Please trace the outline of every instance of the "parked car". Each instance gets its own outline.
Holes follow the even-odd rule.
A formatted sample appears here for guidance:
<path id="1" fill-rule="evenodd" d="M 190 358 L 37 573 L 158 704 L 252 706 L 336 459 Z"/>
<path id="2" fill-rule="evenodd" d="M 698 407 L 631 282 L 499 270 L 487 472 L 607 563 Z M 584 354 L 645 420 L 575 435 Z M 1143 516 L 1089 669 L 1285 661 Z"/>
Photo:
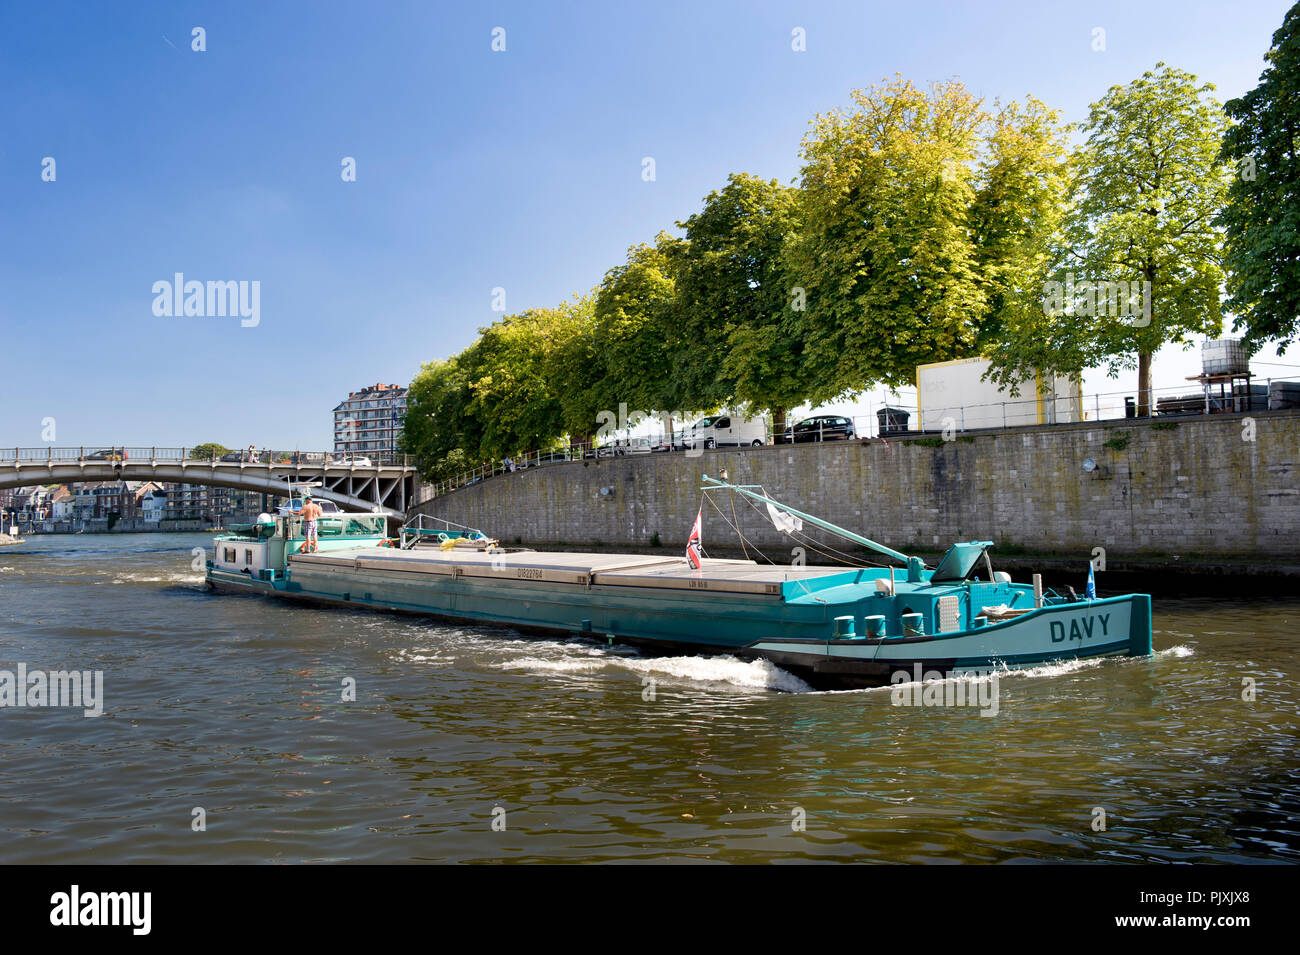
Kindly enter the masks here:
<path id="1" fill-rule="evenodd" d="M 616 456 L 631 454 L 652 453 L 658 440 L 647 437 L 634 437 L 629 439 L 620 439 L 612 442 L 600 450 L 610 450 Z"/>
<path id="2" fill-rule="evenodd" d="M 688 448 L 705 448 L 751 446 L 757 447 L 766 444 L 766 422 L 761 418 L 748 418 L 738 415 L 724 414 L 703 418 L 687 431 L 683 439 L 683 445 Z"/>
<path id="3" fill-rule="evenodd" d="M 782 443 L 800 443 L 836 440 L 851 440 L 857 436 L 852 420 L 844 416 L 824 415 L 804 419 L 787 428 L 784 434 Z"/>

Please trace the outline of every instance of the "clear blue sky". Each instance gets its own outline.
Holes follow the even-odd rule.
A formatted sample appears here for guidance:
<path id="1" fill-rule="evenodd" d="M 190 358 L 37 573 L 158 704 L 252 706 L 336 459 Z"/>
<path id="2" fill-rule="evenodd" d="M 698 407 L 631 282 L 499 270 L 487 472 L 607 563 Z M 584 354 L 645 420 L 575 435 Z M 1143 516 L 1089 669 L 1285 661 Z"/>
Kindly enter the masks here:
<path id="1" fill-rule="evenodd" d="M 648 3 L 9 3 L 0 8 L 0 323 L 3 363 L 0 445 L 40 446 L 42 418 L 56 418 L 58 445 L 121 443 L 329 447 L 332 407 L 351 390 L 379 381 L 408 383 L 423 361 L 455 353 L 493 319 L 492 288 L 505 287 L 509 311 L 558 302 L 595 284 L 628 248 L 687 216 L 735 170 L 791 181 L 803 132 L 815 113 L 848 103 L 849 92 L 898 72 L 920 83 L 955 75 L 988 100 L 1034 94 L 1076 121 L 1110 84 L 1126 83 L 1161 59 L 1215 83 L 1221 100 L 1253 88 L 1286 0 L 1085 3 L 673 2 Z M 155 317 L 152 286 L 178 272 L 190 279 L 260 281 L 260 325 L 244 329 L 237 318 Z M 1183 368 L 1157 366 L 1157 386 L 1180 380 Z M 357 182 L 340 179 L 344 156 L 356 157 Z M 190 50 L 195 26 L 206 29 L 206 53 Z M 806 30 L 807 52 L 791 51 L 793 28 Z M 492 52 L 492 29 L 506 29 L 506 52 Z M 1092 51 L 1092 28 L 1106 29 L 1106 51 Z M 645 156 L 656 159 L 656 182 L 640 178 Z M 56 182 L 40 178 L 46 156 L 56 159 Z"/>

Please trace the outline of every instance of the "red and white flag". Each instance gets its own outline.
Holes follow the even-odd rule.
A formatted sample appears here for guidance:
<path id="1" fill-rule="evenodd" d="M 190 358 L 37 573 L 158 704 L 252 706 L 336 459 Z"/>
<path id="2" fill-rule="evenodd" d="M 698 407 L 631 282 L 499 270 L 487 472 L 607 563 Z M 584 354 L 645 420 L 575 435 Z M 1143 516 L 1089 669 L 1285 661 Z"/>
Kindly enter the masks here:
<path id="1" fill-rule="evenodd" d="M 686 548 L 686 558 L 693 568 L 697 570 L 701 569 L 701 555 L 700 551 L 702 544 L 701 527 L 702 507 L 697 514 Z"/>

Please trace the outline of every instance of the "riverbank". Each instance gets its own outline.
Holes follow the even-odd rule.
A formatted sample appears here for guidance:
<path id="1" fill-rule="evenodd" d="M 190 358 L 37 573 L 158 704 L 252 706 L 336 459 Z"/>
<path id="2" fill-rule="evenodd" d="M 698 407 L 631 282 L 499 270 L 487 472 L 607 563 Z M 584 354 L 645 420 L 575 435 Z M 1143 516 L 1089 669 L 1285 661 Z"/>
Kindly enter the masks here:
<path id="1" fill-rule="evenodd" d="M 795 542 L 776 530 L 763 512 L 721 492 L 701 493 L 701 477 L 726 471 L 736 483 L 761 485 L 772 497 L 908 553 L 941 553 L 953 540 L 995 540 L 1002 562 L 1027 560 L 1086 568 L 1087 560 L 1105 555 L 1110 573 L 1123 566 L 1135 573 L 1275 578 L 1296 576 L 1300 560 L 1300 411 L 1277 411 L 1180 419 L 1033 427 L 964 435 L 950 442 L 896 440 L 707 451 L 697 457 L 664 454 L 570 462 L 503 475 L 420 503 L 414 512 L 483 529 L 489 535 L 528 546 L 639 551 L 662 544 L 677 549 L 702 511 L 705 549 L 719 556 L 741 556 L 737 531 L 777 562 L 790 562 Z M 825 562 L 810 545 L 804 559 Z"/>

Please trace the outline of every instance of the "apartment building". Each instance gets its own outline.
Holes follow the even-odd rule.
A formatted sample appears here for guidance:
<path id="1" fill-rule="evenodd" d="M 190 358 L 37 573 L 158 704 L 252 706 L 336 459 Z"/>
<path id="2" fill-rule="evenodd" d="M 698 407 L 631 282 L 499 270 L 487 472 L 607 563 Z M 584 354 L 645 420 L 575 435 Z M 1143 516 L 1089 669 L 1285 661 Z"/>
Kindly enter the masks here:
<path id="1" fill-rule="evenodd" d="M 408 388 L 392 384 L 378 383 L 352 393 L 333 410 L 334 424 L 334 452 L 343 454 L 363 456 L 373 452 L 395 451 L 407 408 Z"/>

